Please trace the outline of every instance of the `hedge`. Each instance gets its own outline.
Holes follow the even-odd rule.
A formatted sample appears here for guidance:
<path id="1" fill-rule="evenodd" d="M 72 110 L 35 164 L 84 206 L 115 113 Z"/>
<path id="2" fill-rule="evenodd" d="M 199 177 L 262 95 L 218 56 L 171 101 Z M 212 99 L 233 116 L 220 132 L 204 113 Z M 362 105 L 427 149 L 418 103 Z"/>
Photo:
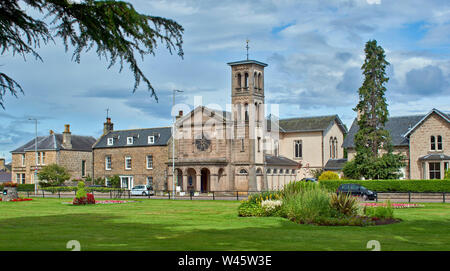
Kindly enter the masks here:
<path id="1" fill-rule="evenodd" d="M 72 192 L 77 191 L 77 187 L 75 186 L 60 186 L 58 187 L 49 187 L 41 188 L 41 190 L 47 191 L 52 193 L 63 192 Z M 123 191 L 127 189 L 120 188 L 100 187 L 85 187 L 86 192 L 93 192 L 91 191 L 100 192 L 120 191 Z"/>
<path id="2" fill-rule="evenodd" d="M 323 180 L 319 182 L 319 183 L 329 189 L 335 191 L 338 189 L 339 185 L 349 183 L 359 184 L 371 190 L 379 192 L 450 192 L 450 180 Z"/>
<path id="3" fill-rule="evenodd" d="M 35 185 L 33 184 L 18 184 L 17 189 L 19 191 L 34 191 L 35 187 Z M 4 188 L 4 186 L 2 185 L 0 185 L 0 190 L 3 190 Z"/>

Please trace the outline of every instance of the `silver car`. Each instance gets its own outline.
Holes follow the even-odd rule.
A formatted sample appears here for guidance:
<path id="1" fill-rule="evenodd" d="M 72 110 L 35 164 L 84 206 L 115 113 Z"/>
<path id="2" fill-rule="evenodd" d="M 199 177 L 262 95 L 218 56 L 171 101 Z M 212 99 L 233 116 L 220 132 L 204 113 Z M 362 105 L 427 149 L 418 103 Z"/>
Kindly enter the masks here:
<path id="1" fill-rule="evenodd" d="M 132 188 L 130 194 L 136 196 L 142 196 L 153 195 L 153 191 L 146 189 L 148 188 L 144 185 L 137 185 Z"/>

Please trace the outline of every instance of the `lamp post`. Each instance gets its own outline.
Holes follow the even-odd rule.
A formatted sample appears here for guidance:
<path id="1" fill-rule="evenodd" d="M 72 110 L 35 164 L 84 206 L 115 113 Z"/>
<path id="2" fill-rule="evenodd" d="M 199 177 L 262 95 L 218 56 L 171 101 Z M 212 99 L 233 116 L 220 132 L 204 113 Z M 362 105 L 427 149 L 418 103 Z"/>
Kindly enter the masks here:
<path id="1" fill-rule="evenodd" d="M 37 167 L 38 163 L 37 146 L 37 119 L 35 118 L 29 118 L 29 120 L 34 120 L 35 122 L 35 163 L 34 178 L 35 190 L 35 194 L 37 194 Z"/>
<path id="2" fill-rule="evenodd" d="M 174 114 L 173 119 L 172 138 L 172 183 L 173 199 L 175 199 L 175 159 L 175 123 L 176 117 Z M 176 92 L 182 92 L 184 91 L 174 89 L 173 92 L 173 104 L 172 111 L 175 106 L 175 96 Z"/>

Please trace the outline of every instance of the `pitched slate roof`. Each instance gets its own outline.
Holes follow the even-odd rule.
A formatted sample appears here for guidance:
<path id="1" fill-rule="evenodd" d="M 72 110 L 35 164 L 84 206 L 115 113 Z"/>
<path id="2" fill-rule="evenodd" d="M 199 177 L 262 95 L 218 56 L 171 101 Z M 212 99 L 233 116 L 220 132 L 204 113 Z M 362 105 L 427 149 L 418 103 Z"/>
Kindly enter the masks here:
<path id="1" fill-rule="evenodd" d="M 325 171 L 330 170 L 342 170 L 342 169 L 347 161 L 346 157 L 341 159 L 329 159 L 326 164 L 324 168 Z"/>
<path id="2" fill-rule="evenodd" d="M 344 133 L 346 133 L 347 129 L 338 116 L 339 115 L 330 115 L 328 116 L 320 116 L 304 117 L 284 119 L 279 119 L 279 126 L 283 132 L 298 132 L 321 131 L 325 131 L 329 129 L 333 124 L 335 120 Z"/>
<path id="3" fill-rule="evenodd" d="M 385 129 L 390 133 L 393 146 L 409 146 L 409 140 L 407 136 L 410 132 L 430 114 L 438 110 L 434 109 L 425 115 L 416 115 L 393 117 L 389 118 L 385 125 Z M 355 119 L 343 143 L 342 147 L 347 148 L 351 148 L 355 147 L 354 142 L 354 138 L 359 129 L 356 118 Z M 441 114 L 448 117 L 448 115 L 438 111 Z"/>
<path id="4" fill-rule="evenodd" d="M 11 176 L 12 176 L 11 172 L 0 172 L 0 183 L 7 182 L 11 182 Z"/>
<path id="5" fill-rule="evenodd" d="M 38 136 L 37 141 L 37 151 L 46 150 L 65 150 L 62 146 L 63 136 L 62 134 L 51 134 L 47 136 Z M 93 136 L 81 136 L 72 134 L 71 137 L 72 150 L 79 151 L 92 151 L 92 146 L 96 140 Z M 35 151 L 35 139 L 33 139 L 28 142 L 15 150 L 11 151 L 11 153 L 23 153 L 27 151 Z"/>
<path id="6" fill-rule="evenodd" d="M 172 134 L 171 127 L 159 127 L 157 128 L 150 128 L 127 130 L 120 130 L 112 131 L 107 134 L 102 136 L 93 147 L 94 149 L 101 148 L 129 147 L 144 146 L 167 146 Z M 148 144 L 148 136 L 155 136 L 155 140 L 153 144 Z M 107 138 L 114 138 L 112 146 L 107 144 Z M 127 137 L 133 137 L 133 144 L 127 144 Z"/>
<path id="7" fill-rule="evenodd" d="M 283 156 L 281 156 L 267 155 L 266 153 L 265 158 L 266 164 L 269 166 L 297 166 L 298 164 L 297 162 L 292 160 L 288 158 Z"/>

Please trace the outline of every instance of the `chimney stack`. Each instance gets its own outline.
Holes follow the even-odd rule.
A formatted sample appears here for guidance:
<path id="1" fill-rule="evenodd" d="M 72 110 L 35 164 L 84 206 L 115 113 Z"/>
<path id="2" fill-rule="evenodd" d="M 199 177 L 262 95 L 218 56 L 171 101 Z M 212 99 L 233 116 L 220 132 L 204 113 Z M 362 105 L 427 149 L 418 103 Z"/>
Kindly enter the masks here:
<path id="1" fill-rule="evenodd" d="M 72 149 L 71 137 L 70 126 L 69 124 L 65 124 L 65 129 L 63 133 L 63 137 L 62 146 L 64 149 Z"/>
<path id="2" fill-rule="evenodd" d="M 113 123 L 111 122 L 111 118 L 107 117 L 106 120 L 106 122 L 104 124 L 103 134 L 106 134 L 114 130 L 113 127 Z"/>
<path id="3" fill-rule="evenodd" d="M 2 171 L 6 169 L 5 164 L 5 159 L 4 158 L 0 158 L 0 171 Z"/>
<path id="4" fill-rule="evenodd" d="M 54 131 L 53 130 L 49 130 L 49 134 L 52 135 L 54 134 Z"/>

